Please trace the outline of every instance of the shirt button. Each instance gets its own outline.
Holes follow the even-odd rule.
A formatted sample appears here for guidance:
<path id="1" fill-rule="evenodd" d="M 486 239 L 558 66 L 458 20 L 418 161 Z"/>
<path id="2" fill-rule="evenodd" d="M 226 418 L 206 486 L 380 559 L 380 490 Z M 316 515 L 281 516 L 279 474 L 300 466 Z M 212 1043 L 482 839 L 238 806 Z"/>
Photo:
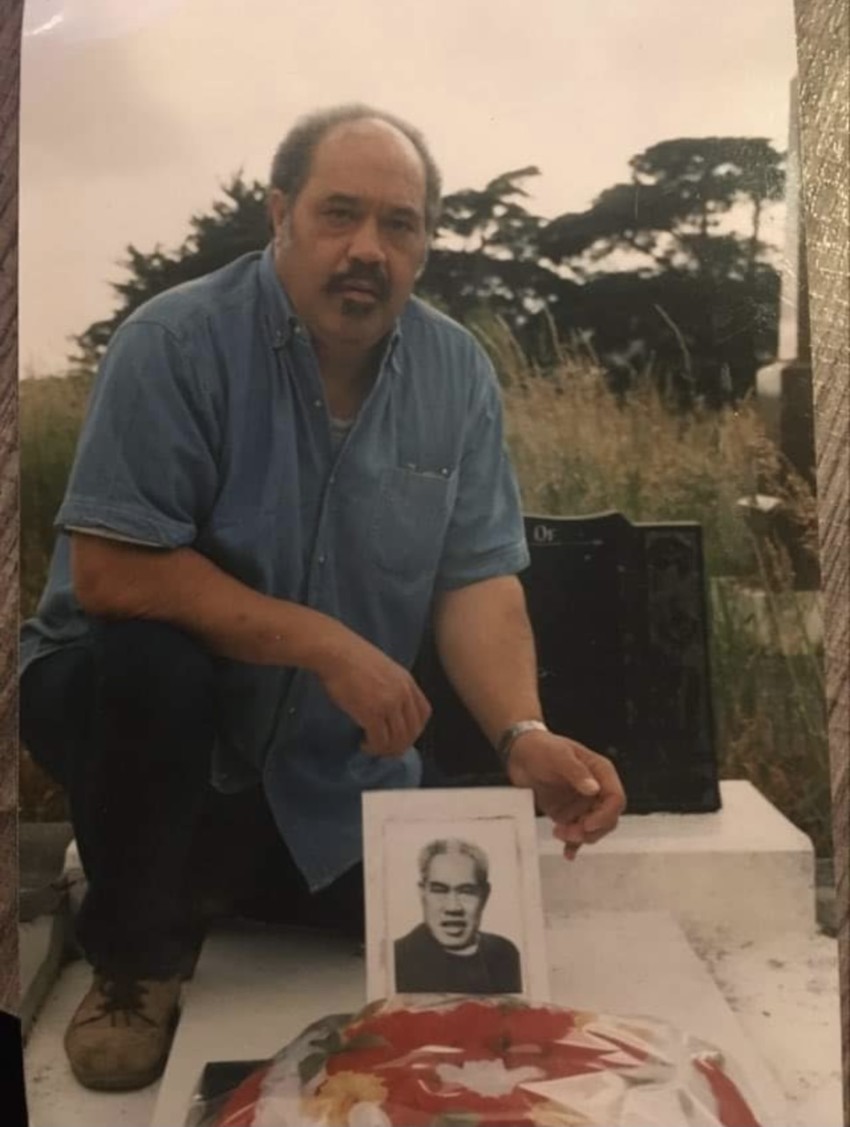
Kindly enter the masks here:
<path id="1" fill-rule="evenodd" d="M 318 558 L 318 562 L 320 565 L 325 563 L 326 561 L 326 557 L 324 554 L 320 554 Z"/>
<path id="2" fill-rule="evenodd" d="M 289 717 L 295 716 L 296 712 L 296 708 L 292 706 L 287 709 Z"/>
<path id="3" fill-rule="evenodd" d="M 317 408 L 321 408 L 322 406 L 322 400 L 320 399 L 315 399 L 313 405 Z"/>

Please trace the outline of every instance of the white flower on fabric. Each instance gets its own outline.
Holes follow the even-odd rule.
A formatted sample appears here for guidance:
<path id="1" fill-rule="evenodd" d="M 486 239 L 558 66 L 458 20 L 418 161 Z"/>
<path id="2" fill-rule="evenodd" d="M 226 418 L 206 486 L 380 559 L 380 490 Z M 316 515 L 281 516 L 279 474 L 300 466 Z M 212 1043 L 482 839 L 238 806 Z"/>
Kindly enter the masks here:
<path id="1" fill-rule="evenodd" d="M 261 1097 L 255 1106 L 253 1122 L 254 1127 L 311 1127 L 310 1123 L 304 1120 L 300 1113 L 299 1100 L 282 1092 L 277 1093 L 272 1092 Z"/>
<path id="2" fill-rule="evenodd" d="M 449 1064 L 439 1064 L 436 1069 L 437 1075 L 444 1084 L 461 1086 L 482 1096 L 499 1097 L 509 1093 L 520 1084 L 541 1079 L 546 1075 L 543 1070 L 530 1066 L 508 1069 L 501 1060 L 466 1061 L 461 1067 Z"/>
<path id="3" fill-rule="evenodd" d="M 391 1121 L 378 1103 L 370 1101 L 360 1101 L 352 1106 L 348 1114 L 347 1127 L 392 1127 Z"/>

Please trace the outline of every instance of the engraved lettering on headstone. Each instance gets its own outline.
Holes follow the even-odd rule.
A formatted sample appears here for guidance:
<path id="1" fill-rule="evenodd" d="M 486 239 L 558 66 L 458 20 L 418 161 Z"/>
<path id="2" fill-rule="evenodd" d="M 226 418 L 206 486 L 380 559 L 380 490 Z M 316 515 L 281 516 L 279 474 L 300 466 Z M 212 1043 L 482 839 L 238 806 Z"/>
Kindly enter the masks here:
<path id="1" fill-rule="evenodd" d="M 542 545 L 550 545 L 556 543 L 556 536 L 555 529 L 550 526 L 541 523 L 534 526 L 532 532 L 532 539 L 535 544 Z"/>

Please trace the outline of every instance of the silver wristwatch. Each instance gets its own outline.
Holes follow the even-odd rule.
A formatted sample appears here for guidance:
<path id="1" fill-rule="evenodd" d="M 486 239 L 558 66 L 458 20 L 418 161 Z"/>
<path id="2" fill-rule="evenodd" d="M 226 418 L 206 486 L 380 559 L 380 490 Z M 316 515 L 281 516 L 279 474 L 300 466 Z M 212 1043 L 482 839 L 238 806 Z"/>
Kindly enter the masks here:
<path id="1" fill-rule="evenodd" d="M 539 720 L 523 720 L 512 725 L 503 732 L 496 746 L 496 751 L 503 769 L 507 768 L 512 747 L 517 738 L 522 734 L 529 731 L 549 731 L 547 725 Z"/>

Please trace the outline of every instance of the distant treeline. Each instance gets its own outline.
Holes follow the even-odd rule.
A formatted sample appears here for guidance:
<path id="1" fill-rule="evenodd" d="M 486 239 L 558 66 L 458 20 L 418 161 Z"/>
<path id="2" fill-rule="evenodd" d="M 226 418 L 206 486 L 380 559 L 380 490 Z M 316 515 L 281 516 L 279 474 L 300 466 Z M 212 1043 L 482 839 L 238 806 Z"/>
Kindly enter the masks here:
<path id="1" fill-rule="evenodd" d="M 784 197 L 784 156 L 763 138 L 676 138 L 658 143 L 629 160 L 629 179 L 603 191 L 586 211 L 545 220 L 527 210 L 525 183 L 540 172 L 535 166 L 506 172 L 479 189 L 467 189 L 445 196 L 434 245 L 418 293 L 464 323 L 494 316 L 502 320 L 539 372 L 555 367 L 562 342 L 585 350 L 604 367 L 613 390 L 624 391 L 648 367 L 683 407 L 697 401 L 714 406 L 737 400 L 753 388 L 756 369 L 776 356 L 780 278 L 769 260 L 774 249 L 762 239 L 765 208 Z M 120 321 L 145 300 L 174 285 L 216 269 L 244 253 L 267 245 L 266 185 L 235 175 L 222 188 L 223 198 L 190 219 L 188 237 L 175 251 L 127 249 L 126 279 L 112 283 L 119 302 L 112 315 L 90 326 L 76 338 L 79 364 L 93 368 Z"/>

